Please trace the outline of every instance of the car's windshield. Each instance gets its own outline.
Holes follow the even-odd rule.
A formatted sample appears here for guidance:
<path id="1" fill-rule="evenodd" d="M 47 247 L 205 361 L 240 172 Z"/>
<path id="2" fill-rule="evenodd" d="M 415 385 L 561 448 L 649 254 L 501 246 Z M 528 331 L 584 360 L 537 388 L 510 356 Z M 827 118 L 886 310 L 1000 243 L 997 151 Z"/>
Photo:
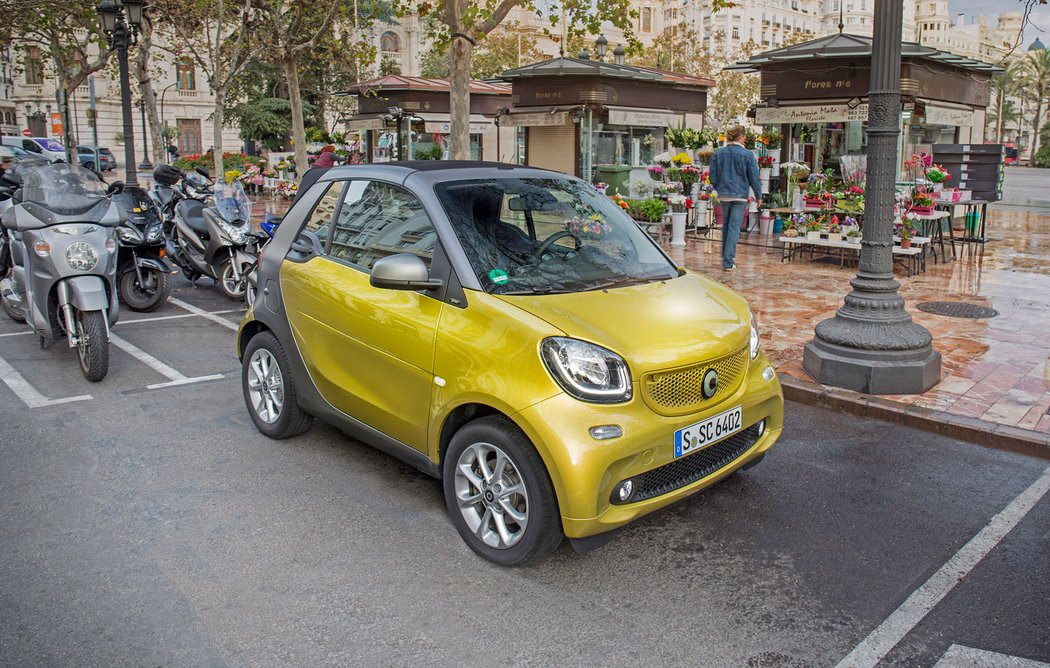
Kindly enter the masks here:
<path id="1" fill-rule="evenodd" d="M 65 150 L 63 145 L 59 142 L 54 140 L 41 138 L 35 140 L 44 150 L 59 152 Z"/>
<path id="2" fill-rule="evenodd" d="M 106 199 L 106 187 L 94 173 L 79 166 L 65 163 L 56 163 L 38 167 L 26 172 L 23 185 L 23 201 L 35 203 L 51 211 L 61 214 L 76 214 L 85 212 Z"/>
<path id="3" fill-rule="evenodd" d="M 467 180 L 439 183 L 435 191 L 453 226 L 476 275 L 486 291 L 499 294 L 538 294 L 582 291 L 677 277 L 677 269 L 655 244 L 617 204 L 580 180 L 553 177 L 549 178 L 500 178 Z"/>

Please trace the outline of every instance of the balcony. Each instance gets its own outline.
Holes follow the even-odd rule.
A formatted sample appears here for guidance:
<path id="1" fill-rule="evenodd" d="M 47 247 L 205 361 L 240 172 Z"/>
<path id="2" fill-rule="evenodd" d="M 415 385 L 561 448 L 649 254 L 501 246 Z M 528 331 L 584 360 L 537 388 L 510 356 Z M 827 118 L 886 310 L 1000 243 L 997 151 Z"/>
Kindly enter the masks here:
<path id="1" fill-rule="evenodd" d="M 187 89 L 177 89 L 178 97 L 183 98 L 195 98 L 199 96 L 199 91 L 195 90 Z"/>

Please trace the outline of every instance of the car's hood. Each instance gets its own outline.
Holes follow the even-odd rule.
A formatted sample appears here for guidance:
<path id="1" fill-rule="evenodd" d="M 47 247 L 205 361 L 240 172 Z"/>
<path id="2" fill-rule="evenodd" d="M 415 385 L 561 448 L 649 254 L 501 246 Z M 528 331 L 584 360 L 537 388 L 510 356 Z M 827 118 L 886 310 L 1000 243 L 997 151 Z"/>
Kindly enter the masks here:
<path id="1" fill-rule="evenodd" d="M 560 329 L 568 336 L 593 342 L 616 352 L 626 359 L 636 377 L 653 371 L 671 368 L 720 357 L 748 346 L 750 322 L 747 303 L 742 297 L 726 287 L 692 272 L 674 279 L 628 287 L 566 294 L 507 296 L 503 299 Z"/>

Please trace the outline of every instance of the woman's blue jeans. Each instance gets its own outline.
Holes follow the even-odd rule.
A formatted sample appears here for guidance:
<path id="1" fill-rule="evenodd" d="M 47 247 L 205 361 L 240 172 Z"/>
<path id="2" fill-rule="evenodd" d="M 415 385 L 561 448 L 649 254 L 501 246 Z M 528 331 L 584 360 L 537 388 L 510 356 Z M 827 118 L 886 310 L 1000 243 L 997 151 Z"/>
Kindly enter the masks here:
<path id="1" fill-rule="evenodd" d="M 748 203 L 744 201 L 722 202 L 723 216 L 723 244 L 722 253 L 723 269 L 728 269 L 735 266 L 736 249 Z"/>

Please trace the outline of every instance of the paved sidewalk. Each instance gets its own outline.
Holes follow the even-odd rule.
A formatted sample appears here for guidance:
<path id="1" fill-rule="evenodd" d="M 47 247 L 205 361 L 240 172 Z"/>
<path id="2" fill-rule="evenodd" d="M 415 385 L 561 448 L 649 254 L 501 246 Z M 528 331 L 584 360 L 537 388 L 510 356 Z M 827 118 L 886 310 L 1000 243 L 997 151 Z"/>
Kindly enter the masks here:
<path id="1" fill-rule="evenodd" d="M 994 204 L 989 211 L 988 244 L 959 245 L 957 261 L 939 264 L 928 263 L 928 272 L 910 277 L 898 266 L 897 277 L 909 311 L 915 320 L 929 329 L 943 358 L 941 383 L 922 395 L 883 396 L 877 401 L 856 393 L 834 392 L 841 399 L 914 413 L 919 411 L 935 420 L 956 416 L 972 427 L 993 432 L 999 425 L 1050 434 L 1050 210 Z M 815 325 L 834 314 L 850 287 L 856 267 L 840 267 L 838 259 L 824 261 L 804 259 L 781 263 L 781 249 L 742 244 L 738 252 L 737 272 L 721 272 L 719 233 L 714 232 L 711 240 L 690 240 L 685 250 L 667 247 L 673 257 L 685 266 L 722 281 L 748 298 L 760 322 L 764 347 L 786 384 L 822 391 L 801 366 L 803 345 L 812 338 Z M 917 304 L 927 301 L 962 301 L 992 308 L 1000 313 L 991 319 L 973 320 L 930 315 L 916 309 Z M 776 244 L 775 238 L 753 234 L 744 241 Z"/>

